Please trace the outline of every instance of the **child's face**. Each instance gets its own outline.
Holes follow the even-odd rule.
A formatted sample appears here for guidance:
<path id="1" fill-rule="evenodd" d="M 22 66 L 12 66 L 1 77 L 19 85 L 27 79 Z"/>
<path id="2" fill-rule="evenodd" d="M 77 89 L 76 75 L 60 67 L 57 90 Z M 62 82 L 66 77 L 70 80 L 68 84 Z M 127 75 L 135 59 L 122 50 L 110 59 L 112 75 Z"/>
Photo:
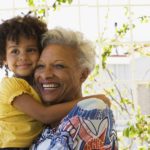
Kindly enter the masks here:
<path id="1" fill-rule="evenodd" d="M 20 77 L 26 77 L 32 75 L 33 72 L 36 66 L 37 62 L 39 58 L 39 54 L 38 45 L 36 40 L 32 38 L 28 39 L 23 37 L 20 37 L 18 45 L 16 42 L 12 41 L 7 41 L 6 46 L 6 59 L 5 64 L 9 66 L 7 67 L 16 75 Z"/>

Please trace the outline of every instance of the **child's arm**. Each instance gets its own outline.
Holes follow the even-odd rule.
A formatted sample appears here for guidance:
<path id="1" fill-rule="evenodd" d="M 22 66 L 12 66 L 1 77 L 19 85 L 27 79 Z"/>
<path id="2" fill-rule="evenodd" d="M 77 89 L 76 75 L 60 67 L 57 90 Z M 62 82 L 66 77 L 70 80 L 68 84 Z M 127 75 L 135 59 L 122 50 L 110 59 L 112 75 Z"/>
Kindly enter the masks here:
<path id="1" fill-rule="evenodd" d="M 16 97 L 13 101 L 12 105 L 18 109 L 19 110 L 34 118 L 36 118 L 35 119 L 47 124 L 53 123 L 62 119 L 73 107 L 78 101 L 76 100 L 65 103 L 58 104 L 49 106 L 45 106 L 35 100 L 34 99 L 33 97 L 27 94 L 23 94 L 21 95 Z"/>
<path id="2" fill-rule="evenodd" d="M 34 99 L 33 97 L 27 94 L 23 94 L 19 96 L 18 96 L 13 100 L 13 104 L 16 108 L 32 117 L 44 123 L 48 124 L 56 122 L 60 120 L 67 115 L 69 111 L 73 108 L 75 104 L 77 104 L 78 101 L 81 100 L 89 98 L 94 97 L 98 98 L 102 100 L 107 104 L 110 106 L 110 102 L 108 98 L 104 95 L 100 94 L 101 95 L 95 95 L 84 97 L 81 98 L 81 99 L 68 102 L 54 105 L 49 106 L 45 106 L 35 100 Z"/>

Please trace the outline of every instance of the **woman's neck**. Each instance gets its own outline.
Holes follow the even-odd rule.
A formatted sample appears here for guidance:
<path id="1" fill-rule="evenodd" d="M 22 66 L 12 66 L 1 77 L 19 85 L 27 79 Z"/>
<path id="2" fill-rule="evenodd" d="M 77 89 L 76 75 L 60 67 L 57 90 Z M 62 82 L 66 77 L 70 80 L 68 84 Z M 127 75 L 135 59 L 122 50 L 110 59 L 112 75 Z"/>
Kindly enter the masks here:
<path id="1" fill-rule="evenodd" d="M 59 105 L 60 103 L 65 103 L 65 102 L 74 101 L 78 100 L 79 101 L 82 100 L 83 98 L 82 98 L 82 92 L 79 92 L 78 94 L 75 94 L 74 96 L 71 96 L 70 97 L 63 100 L 61 102 L 59 102 Z M 51 128 L 57 128 L 63 118 L 60 120 L 59 121 L 53 123 L 50 125 Z M 51 104 L 51 105 L 54 105 L 54 104 Z M 56 103 L 55 103 L 56 104 Z"/>

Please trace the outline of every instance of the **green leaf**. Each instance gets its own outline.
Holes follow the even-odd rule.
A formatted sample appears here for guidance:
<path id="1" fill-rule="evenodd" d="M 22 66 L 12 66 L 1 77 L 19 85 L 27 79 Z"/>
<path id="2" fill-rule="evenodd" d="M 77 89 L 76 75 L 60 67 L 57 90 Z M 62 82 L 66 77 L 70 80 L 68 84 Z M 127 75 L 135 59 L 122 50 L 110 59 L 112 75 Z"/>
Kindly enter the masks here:
<path id="1" fill-rule="evenodd" d="M 34 7 L 35 6 L 34 1 L 35 0 L 27 0 L 27 4 L 32 7 Z"/>

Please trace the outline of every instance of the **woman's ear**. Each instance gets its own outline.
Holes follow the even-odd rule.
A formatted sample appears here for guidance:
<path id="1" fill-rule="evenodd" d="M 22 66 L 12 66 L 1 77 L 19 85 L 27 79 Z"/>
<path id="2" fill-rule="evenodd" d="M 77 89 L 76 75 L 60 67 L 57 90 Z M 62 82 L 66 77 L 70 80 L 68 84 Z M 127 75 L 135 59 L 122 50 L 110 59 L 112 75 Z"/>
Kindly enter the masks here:
<path id="1" fill-rule="evenodd" d="M 3 62 L 3 64 L 7 66 L 8 64 L 6 58 Z"/>
<path id="2" fill-rule="evenodd" d="M 82 84 L 85 80 L 86 80 L 90 72 L 89 69 L 86 68 L 82 70 L 81 74 L 81 78 L 80 79 Z"/>

